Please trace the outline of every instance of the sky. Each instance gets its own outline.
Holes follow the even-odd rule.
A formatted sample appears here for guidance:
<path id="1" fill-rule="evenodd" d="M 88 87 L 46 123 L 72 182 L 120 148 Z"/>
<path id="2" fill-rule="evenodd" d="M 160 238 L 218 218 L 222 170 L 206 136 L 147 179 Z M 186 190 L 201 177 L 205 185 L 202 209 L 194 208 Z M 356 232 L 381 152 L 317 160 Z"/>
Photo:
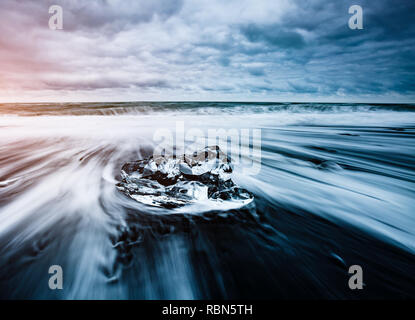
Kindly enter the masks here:
<path id="1" fill-rule="evenodd" d="M 0 102 L 133 101 L 288 101 L 355 102 L 415 102 L 415 0 L 369 0 L 365 1 L 343 0 L 147 0 L 0 0 Z M 363 29 L 350 29 L 348 23 L 351 16 L 348 8 L 353 5 L 360 5 L 363 10 Z M 63 11 L 63 30 L 54 30 L 49 27 L 51 5 L 59 5 Z"/>

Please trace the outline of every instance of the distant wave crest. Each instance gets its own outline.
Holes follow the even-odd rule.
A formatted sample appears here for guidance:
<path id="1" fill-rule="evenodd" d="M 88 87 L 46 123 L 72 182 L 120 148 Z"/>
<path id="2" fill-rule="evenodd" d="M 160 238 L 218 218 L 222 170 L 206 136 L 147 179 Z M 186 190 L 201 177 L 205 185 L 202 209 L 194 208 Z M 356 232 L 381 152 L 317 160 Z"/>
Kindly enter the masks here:
<path id="1" fill-rule="evenodd" d="M 361 112 L 377 112 L 381 111 L 394 112 L 415 112 L 415 105 L 407 104 L 372 104 L 320 103 L 273 103 L 269 102 L 265 103 L 239 102 L 124 102 L 120 103 L 29 103 L 12 103 L 0 104 L 0 115 L 6 115 L 29 116 L 66 116 L 101 115 L 106 116 L 144 114 L 144 115 L 174 113 L 177 112 L 186 113 L 194 115 L 236 114 L 256 114 L 281 112 L 290 113 L 328 113 Z"/>

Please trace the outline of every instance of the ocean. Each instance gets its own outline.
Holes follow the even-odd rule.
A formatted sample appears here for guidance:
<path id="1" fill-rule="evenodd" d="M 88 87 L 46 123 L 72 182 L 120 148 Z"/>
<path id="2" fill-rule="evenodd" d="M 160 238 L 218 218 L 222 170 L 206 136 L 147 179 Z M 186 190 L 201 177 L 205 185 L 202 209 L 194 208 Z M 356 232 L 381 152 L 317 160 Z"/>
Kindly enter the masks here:
<path id="1" fill-rule="evenodd" d="M 0 299 L 340 299 L 415 298 L 415 106 L 407 104 L 259 103 L 224 102 L 125 102 L 127 103 L 0 104 Z M 174 188 L 139 192 L 140 197 L 130 197 L 117 186 L 126 179 L 122 168 L 125 163 L 149 159 L 157 149 L 177 155 L 201 151 L 206 146 L 218 146 L 232 163 L 231 192 L 214 199 L 204 193 L 208 188 L 198 181 L 187 184 L 186 201 L 179 201 Z M 51 290 L 48 285 L 51 275 L 48 271 L 53 264 L 63 269 L 63 290 Z M 349 267 L 359 265 L 363 272 L 363 290 L 351 290 Z"/>

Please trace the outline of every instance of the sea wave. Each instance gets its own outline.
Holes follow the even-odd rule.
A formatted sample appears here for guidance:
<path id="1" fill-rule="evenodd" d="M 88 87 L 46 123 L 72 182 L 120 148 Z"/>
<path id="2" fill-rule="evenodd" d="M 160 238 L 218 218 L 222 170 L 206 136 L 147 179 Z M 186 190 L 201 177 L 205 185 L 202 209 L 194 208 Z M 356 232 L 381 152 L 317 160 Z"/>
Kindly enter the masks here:
<path id="1" fill-rule="evenodd" d="M 26 105 L 12 116 L 0 116 L 0 298 L 89 299 L 298 298 L 355 298 L 355 293 L 348 288 L 348 267 L 353 264 L 362 265 L 368 286 L 360 293 L 363 298 L 415 297 L 415 287 L 412 275 L 415 261 L 415 160 L 415 115 L 410 106 L 337 105 L 285 104 L 236 104 L 215 103 L 198 108 L 190 104 L 171 103 L 153 111 L 151 104 L 141 103 L 149 108 L 148 113 L 103 115 L 102 109 L 117 110 L 119 106 L 95 104 L 64 108 L 57 106 Z M 205 135 L 209 129 L 235 129 L 240 135 L 244 129 L 261 131 L 260 170 L 254 174 L 245 174 L 243 159 L 252 159 L 252 145 L 248 143 L 240 147 L 241 161 L 234 161 L 233 182 L 253 195 L 252 207 L 194 209 L 174 212 L 167 208 L 154 208 L 126 196 L 116 189 L 122 181 L 121 170 L 125 163 L 149 158 L 157 144 L 153 136 L 159 128 L 177 134 L 178 122 L 185 133 L 197 128 Z M 48 267 L 57 264 L 64 269 L 64 290 L 57 292 L 48 289 Z M 77 116 L 81 109 L 93 113 Z M 219 137 L 222 142 L 228 139 L 225 135 Z M 26 113 L 41 116 L 25 117 Z"/>
<path id="2" fill-rule="evenodd" d="M 30 116 L 64 116 L 71 115 L 75 116 L 90 115 L 103 115 L 107 116 L 122 115 L 150 115 L 172 113 L 199 115 L 212 115 L 221 113 L 226 114 L 250 114 L 283 112 L 288 113 L 339 113 L 362 112 L 415 112 L 415 106 L 411 104 L 373 104 L 327 103 L 279 103 L 265 102 L 261 103 L 245 102 L 124 102 L 120 103 L 21 103 L 6 103 L 0 104 L 0 115 L 7 115 Z"/>

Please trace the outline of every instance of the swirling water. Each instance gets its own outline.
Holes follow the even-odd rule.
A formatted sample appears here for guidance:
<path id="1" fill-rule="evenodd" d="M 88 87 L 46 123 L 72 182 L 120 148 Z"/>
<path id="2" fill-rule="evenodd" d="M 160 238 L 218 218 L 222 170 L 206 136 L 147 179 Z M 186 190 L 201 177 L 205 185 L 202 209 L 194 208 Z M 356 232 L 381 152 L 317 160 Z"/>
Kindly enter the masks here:
<path id="1" fill-rule="evenodd" d="M 63 299 L 187 299 L 210 298 L 325 298 L 344 299 L 367 298 L 415 298 L 415 107 L 410 105 L 233 103 L 141 103 L 106 104 L 0 104 L 0 298 Z M 235 164 L 232 180 L 254 195 L 254 203 L 240 208 L 211 207 L 200 204 L 184 210 L 150 207 L 126 197 L 115 186 L 121 181 L 120 170 L 124 163 L 148 157 L 157 145 L 153 135 L 160 130 L 177 131 L 177 123 L 183 124 L 186 132 L 196 127 L 206 133 L 208 129 L 261 130 L 260 170 L 254 174 L 245 173 L 242 165 Z M 365 286 L 363 290 L 350 290 L 348 268 L 355 264 L 362 265 Z M 50 290 L 48 286 L 50 265 L 61 265 L 64 273 L 64 290 Z M 240 147 L 241 158 L 251 158 L 250 144 Z"/>

